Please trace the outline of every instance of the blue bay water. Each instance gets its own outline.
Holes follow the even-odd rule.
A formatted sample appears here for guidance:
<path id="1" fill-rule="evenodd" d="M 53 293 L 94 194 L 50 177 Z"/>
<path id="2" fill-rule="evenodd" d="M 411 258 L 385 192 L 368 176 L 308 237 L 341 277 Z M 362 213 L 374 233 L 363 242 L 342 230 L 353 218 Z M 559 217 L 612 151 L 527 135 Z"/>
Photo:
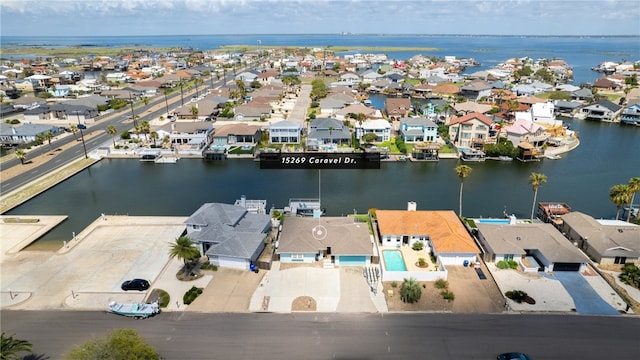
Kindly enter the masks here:
<path id="1" fill-rule="evenodd" d="M 417 47 L 438 49 L 433 51 L 400 51 L 394 52 L 384 51 L 391 59 L 404 60 L 419 53 L 426 56 L 455 56 L 459 58 L 474 58 L 481 63 L 481 67 L 468 70 L 473 71 L 489 68 L 512 57 L 551 58 L 561 58 L 574 68 L 574 84 L 592 82 L 601 75 L 589 69 L 604 61 L 640 61 L 640 36 L 614 37 L 522 37 L 518 36 L 408 35 L 353 35 L 343 36 L 335 34 L 313 35 L 257 35 L 248 35 L 145 36 L 77 37 L 29 37 L 13 36 L 0 38 L 3 48 L 11 48 L 25 46 L 60 47 L 71 46 L 106 47 L 132 46 L 137 47 L 181 47 L 205 50 L 216 49 L 224 45 L 250 45 L 275 46 L 325 47 L 332 46 L 374 47 Z"/>

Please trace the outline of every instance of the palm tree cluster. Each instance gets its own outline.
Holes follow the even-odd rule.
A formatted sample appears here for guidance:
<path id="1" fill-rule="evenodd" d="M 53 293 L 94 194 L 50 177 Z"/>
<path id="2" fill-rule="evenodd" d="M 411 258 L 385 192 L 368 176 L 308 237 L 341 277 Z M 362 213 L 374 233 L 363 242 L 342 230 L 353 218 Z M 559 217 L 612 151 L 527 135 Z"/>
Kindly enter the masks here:
<path id="1" fill-rule="evenodd" d="M 405 279 L 401 287 L 400 292 L 400 296 L 402 301 L 406 303 L 414 303 L 419 301 L 421 297 L 421 287 L 419 283 L 413 278 L 408 278 L 410 279 Z"/>
<path id="2" fill-rule="evenodd" d="M 635 195 L 640 189 L 640 177 L 634 177 L 629 179 L 629 182 L 626 184 L 617 184 L 610 188 L 609 193 L 609 197 L 611 202 L 615 204 L 617 209 L 616 214 L 616 220 L 618 220 L 620 216 L 621 209 L 628 204 L 629 210 L 626 215 L 627 215 L 626 221 L 629 222 L 631 217 L 631 209 L 633 204 L 635 200 Z"/>

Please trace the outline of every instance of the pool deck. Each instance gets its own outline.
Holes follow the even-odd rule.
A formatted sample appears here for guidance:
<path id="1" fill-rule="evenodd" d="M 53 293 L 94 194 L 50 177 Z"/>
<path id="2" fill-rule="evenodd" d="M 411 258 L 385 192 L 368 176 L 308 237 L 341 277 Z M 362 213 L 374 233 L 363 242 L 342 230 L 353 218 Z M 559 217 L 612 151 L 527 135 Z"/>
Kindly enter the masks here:
<path id="1" fill-rule="evenodd" d="M 406 271 L 431 271 L 434 269 L 435 265 L 431 260 L 429 253 L 425 250 L 415 251 L 411 247 L 404 245 L 399 248 L 395 247 L 384 246 L 380 246 L 380 251 L 382 252 L 386 250 L 397 250 L 401 252 L 407 269 Z M 417 266 L 418 260 L 420 258 L 424 258 L 428 266 L 422 268 Z M 383 260 L 382 262 L 385 266 L 386 271 L 386 265 Z"/>

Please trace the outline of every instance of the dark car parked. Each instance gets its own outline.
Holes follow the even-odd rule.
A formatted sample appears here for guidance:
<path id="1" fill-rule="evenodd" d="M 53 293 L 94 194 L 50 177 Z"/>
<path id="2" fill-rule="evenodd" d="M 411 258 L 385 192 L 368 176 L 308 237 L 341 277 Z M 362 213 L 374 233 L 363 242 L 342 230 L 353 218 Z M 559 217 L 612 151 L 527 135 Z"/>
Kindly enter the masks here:
<path id="1" fill-rule="evenodd" d="M 122 283 L 121 288 L 121 289 L 126 291 L 129 290 L 134 290 L 143 291 L 149 289 L 150 285 L 148 281 L 143 279 L 132 279 L 134 280 L 129 280 Z"/>
<path id="2" fill-rule="evenodd" d="M 531 358 L 527 355 L 523 353 L 519 352 L 510 352 L 508 353 L 504 353 L 497 356 L 497 360 L 531 360 Z"/>

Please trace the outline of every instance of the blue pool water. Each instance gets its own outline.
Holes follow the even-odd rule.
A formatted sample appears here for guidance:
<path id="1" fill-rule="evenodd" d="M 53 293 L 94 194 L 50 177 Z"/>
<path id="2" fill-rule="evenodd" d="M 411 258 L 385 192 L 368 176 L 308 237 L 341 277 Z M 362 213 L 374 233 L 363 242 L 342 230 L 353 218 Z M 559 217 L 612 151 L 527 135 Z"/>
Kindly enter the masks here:
<path id="1" fill-rule="evenodd" d="M 510 220 L 508 219 L 480 219 L 476 221 L 480 223 L 499 224 L 509 224 Z"/>
<path id="2" fill-rule="evenodd" d="M 402 254 L 399 250 L 383 250 L 382 254 L 384 259 L 385 267 L 387 271 L 407 271 L 406 265 L 405 265 Z"/>

